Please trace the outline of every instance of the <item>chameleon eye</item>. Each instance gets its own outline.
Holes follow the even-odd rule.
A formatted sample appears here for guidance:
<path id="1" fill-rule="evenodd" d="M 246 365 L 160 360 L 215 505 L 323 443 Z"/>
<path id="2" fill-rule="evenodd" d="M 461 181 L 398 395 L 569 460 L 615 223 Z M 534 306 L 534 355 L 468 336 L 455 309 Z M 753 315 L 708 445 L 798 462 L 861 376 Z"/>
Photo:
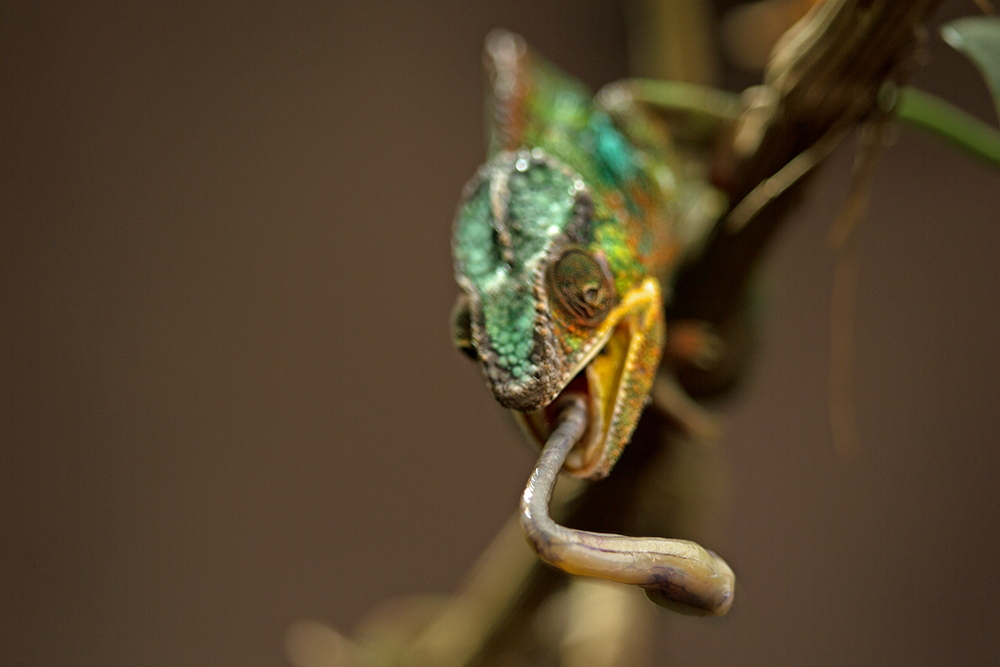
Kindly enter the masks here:
<path id="1" fill-rule="evenodd" d="M 610 280 L 603 269 L 593 257 L 583 251 L 574 249 L 564 253 L 551 270 L 549 278 L 550 286 L 550 295 L 559 308 L 579 323 L 588 326 L 598 324 L 611 308 L 613 299 L 613 292 Z"/>

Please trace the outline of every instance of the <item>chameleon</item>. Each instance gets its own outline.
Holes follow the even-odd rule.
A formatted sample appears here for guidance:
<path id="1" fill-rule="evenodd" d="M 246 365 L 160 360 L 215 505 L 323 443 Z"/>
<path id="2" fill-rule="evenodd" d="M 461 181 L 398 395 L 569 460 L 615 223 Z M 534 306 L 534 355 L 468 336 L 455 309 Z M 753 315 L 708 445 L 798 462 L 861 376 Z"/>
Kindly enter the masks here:
<path id="1" fill-rule="evenodd" d="M 522 501 L 521 525 L 541 558 L 567 572 L 641 585 L 653 600 L 685 612 L 723 614 L 731 603 L 735 577 L 725 561 L 693 542 L 571 531 L 550 521 L 546 509 L 556 471 L 594 481 L 610 475 L 649 400 L 666 341 L 665 304 L 669 303 L 671 280 L 688 255 L 696 249 L 724 207 L 723 196 L 690 170 L 664 122 L 620 84 L 611 84 L 593 97 L 585 86 L 532 52 L 521 37 L 499 30 L 487 38 L 483 59 L 488 73 L 487 160 L 464 187 L 455 218 L 452 243 L 456 281 L 462 290 L 452 314 L 453 344 L 481 365 L 487 386 L 501 406 L 509 409 L 529 441 L 541 447 L 566 428 L 566 406 L 574 403 L 577 417 L 572 436 L 562 435 L 565 452 L 550 462 L 546 489 L 539 486 L 544 475 L 536 471 Z"/>

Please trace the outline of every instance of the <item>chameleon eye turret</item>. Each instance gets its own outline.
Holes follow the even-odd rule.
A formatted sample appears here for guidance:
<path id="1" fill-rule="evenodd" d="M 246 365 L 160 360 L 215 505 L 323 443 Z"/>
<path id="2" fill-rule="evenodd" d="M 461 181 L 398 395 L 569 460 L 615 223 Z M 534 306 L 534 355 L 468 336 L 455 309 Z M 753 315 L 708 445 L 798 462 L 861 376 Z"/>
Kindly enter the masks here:
<path id="1" fill-rule="evenodd" d="M 550 300 L 571 322 L 575 320 L 581 327 L 592 327 L 600 323 L 606 316 L 614 302 L 614 288 L 609 273 L 592 257 L 582 250 L 572 249 L 564 253 L 550 269 L 548 279 L 548 288 Z"/>

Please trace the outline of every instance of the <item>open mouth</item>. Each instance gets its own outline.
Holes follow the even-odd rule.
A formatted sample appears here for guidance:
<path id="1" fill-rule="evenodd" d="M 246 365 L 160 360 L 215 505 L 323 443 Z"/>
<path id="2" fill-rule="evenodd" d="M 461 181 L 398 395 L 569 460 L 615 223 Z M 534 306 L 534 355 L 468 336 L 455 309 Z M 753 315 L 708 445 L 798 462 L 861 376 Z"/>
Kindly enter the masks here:
<path id="1" fill-rule="evenodd" d="M 573 476 L 583 478 L 599 478 L 607 475 L 631 436 L 646 401 L 660 358 L 664 329 L 658 285 L 650 279 L 634 290 L 608 316 L 598 332 L 598 343 L 554 400 L 540 409 L 527 413 L 515 413 L 524 428 L 540 445 L 544 443 L 553 429 L 565 398 L 570 395 L 583 395 L 588 406 L 588 429 L 567 456 L 563 470 Z"/>

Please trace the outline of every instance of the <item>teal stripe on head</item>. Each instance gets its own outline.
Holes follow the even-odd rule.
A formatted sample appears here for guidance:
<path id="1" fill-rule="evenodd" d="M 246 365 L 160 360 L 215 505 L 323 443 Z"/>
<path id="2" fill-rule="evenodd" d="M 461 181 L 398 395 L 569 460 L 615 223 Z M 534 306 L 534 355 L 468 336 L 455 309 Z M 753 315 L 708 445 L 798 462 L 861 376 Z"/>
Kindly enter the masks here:
<path id="1" fill-rule="evenodd" d="M 509 231 L 517 265 L 522 267 L 534 264 L 541 260 L 550 241 L 564 233 L 571 219 L 575 201 L 570 192 L 573 182 L 573 178 L 544 164 L 529 164 L 524 171 L 516 171 L 510 175 L 508 185 L 510 193 L 506 224 Z"/>
<path id="2" fill-rule="evenodd" d="M 600 174 L 604 180 L 615 185 L 620 185 L 636 177 L 639 169 L 636 163 L 633 149 L 604 113 L 596 112 L 591 117 L 590 129 Z"/>
<path id="3" fill-rule="evenodd" d="M 500 250 L 496 242 L 489 199 L 489 182 L 484 180 L 462 206 L 455 231 L 454 251 L 462 272 L 469 279 L 480 289 L 483 283 L 502 266 L 503 262 Z"/>
<path id="4" fill-rule="evenodd" d="M 498 357 L 497 362 L 498 366 L 507 370 L 517 379 L 526 379 L 534 369 L 530 356 L 534 346 L 534 325 L 535 311 L 533 294 L 524 284 L 512 278 L 494 284 L 483 300 L 482 313 L 487 333 L 492 346 Z"/>

